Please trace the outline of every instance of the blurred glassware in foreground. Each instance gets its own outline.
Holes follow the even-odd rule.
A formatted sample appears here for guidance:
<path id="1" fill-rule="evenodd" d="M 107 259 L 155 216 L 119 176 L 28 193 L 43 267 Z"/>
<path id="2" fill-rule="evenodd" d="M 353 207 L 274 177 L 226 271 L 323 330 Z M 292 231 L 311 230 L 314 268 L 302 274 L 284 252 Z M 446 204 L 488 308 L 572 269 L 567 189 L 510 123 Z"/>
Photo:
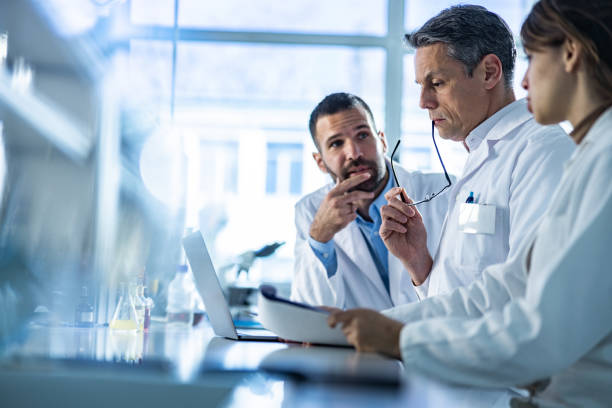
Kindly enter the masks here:
<path id="1" fill-rule="evenodd" d="M 145 304 L 145 311 L 143 324 L 143 328 L 144 330 L 148 330 L 150 326 L 151 318 L 151 311 L 154 307 L 154 301 L 149 297 L 144 294 L 145 286 L 140 286 L 141 291 L 141 295 L 144 300 Z"/>
<path id="2" fill-rule="evenodd" d="M 136 313 L 137 322 L 137 326 L 138 330 L 143 330 L 144 326 L 145 305 L 145 301 L 139 296 L 139 286 L 135 283 L 130 283 L 130 296 L 133 302 Z"/>
<path id="3" fill-rule="evenodd" d="M 167 324 L 173 326 L 191 326 L 193 322 L 193 308 L 194 304 L 193 297 L 194 287 L 192 282 L 188 273 L 189 269 L 185 263 L 178 266 L 176 274 L 174 278 L 170 283 L 168 289 L 167 316 Z"/>
<path id="4" fill-rule="evenodd" d="M 120 295 L 112 320 L 110 324 L 110 328 L 116 330 L 137 330 L 138 326 L 138 319 L 133 300 L 127 287 L 126 283 L 122 282 L 120 285 Z"/>
<path id="5" fill-rule="evenodd" d="M 0 68 L 1 70 L 4 66 L 6 61 L 8 49 L 8 32 L 4 31 L 0 31 Z"/>
<path id="6" fill-rule="evenodd" d="M 11 83 L 12 87 L 21 92 L 26 92 L 30 90 L 33 79 L 33 70 L 30 64 L 22 57 L 15 58 L 13 65 Z"/>
<path id="7" fill-rule="evenodd" d="M 90 304 L 88 294 L 88 290 L 86 286 L 83 286 L 81 292 L 80 300 L 76 307 L 75 312 L 75 327 L 94 327 L 94 307 Z"/>

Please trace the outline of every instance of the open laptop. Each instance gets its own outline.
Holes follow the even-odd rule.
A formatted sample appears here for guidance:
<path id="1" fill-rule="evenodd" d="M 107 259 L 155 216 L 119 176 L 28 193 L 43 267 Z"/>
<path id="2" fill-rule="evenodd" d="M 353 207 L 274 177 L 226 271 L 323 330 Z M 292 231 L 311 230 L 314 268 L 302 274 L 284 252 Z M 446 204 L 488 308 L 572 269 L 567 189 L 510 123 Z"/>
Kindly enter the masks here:
<path id="1" fill-rule="evenodd" d="M 269 331 L 257 329 L 237 329 L 232 319 L 228 305 L 224 295 L 211 259 L 200 231 L 196 231 L 183 238 L 182 242 L 187 258 L 192 270 L 196 287 L 200 294 L 204 303 L 207 313 L 215 334 L 229 339 L 242 340 L 279 341 L 279 337 Z"/>

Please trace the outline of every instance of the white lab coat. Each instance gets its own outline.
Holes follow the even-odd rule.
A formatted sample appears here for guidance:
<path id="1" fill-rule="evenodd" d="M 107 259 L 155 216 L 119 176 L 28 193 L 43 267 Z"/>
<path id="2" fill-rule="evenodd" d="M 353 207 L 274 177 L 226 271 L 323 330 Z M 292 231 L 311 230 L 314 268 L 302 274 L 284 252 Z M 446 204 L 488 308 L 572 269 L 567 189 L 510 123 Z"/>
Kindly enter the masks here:
<path id="1" fill-rule="evenodd" d="M 309 230 L 315 214 L 324 198 L 334 184 L 329 184 L 302 198 L 295 207 L 296 238 L 294 272 L 291 299 L 315 305 L 325 305 L 345 308 L 366 307 L 379 310 L 417 300 L 410 276 L 399 260 L 389 253 L 388 261 L 390 294 L 388 293 L 371 256 L 365 240 L 356 222 L 352 222 L 342 230 L 335 234 L 333 239 L 337 260 L 337 272 L 329 279 L 326 270 L 308 243 Z M 398 181 L 406 190 L 409 196 L 416 200 L 438 191 L 447 184 L 443 174 L 426 174 L 419 172 L 410 172 L 395 164 Z M 430 251 L 435 251 L 439 239 L 439 235 L 448 204 L 448 194 L 445 192 L 429 202 L 419 206 L 428 234 L 427 244 Z"/>
<path id="2" fill-rule="evenodd" d="M 525 100 L 519 100 L 503 108 L 489 118 L 468 135 L 466 143 L 471 149 L 462 176 L 453 186 L 450 192 L 448 216 L 444 224 L 438 252 L 435 256 L 431 274 L 419 290 L 420 298 L 441 294 L 460 286 L 465 286 L 477 279 L 487 266 L 503 262 L 514 254 L 529 229 L 545 211 L 552 193 L 558 185 L 564 163 L 575 149 L 575 145 L 559 126 L 542 126 L 536 123 L 527 109 Z M 495 205 L 495 230 L 493 234 L 465 233 L 459 229 L 459 215 L 461 204 L 465 202 L 471 191 L 475 194 L 477 204 Z"/>
<path id="3" fill-rule="evenodd" d="M 501 386 L 522 385 L 551 376 L 551 384 L 536 396 L 536 403 L 546 406 L 608 407 L 612 400 L 612 277 L 610 263 L 610 247 L 612 233 L 612 107 L 598 119 L 565 167 L 558 189 L 549 199 L 551 204 L 538 226 L 534 227 L 516 254 L 509 262 L 486 269 L 481 280 L 445 295 L 434 297 L 417 304 L 407 305 L 383 312 L 389 316 L 407 323 L 401 331 L 400 342 L 404 362 L 408 368 L 455 383 L 483 386 Z M 531 251 L 530 268 L 526 264 Z"/>

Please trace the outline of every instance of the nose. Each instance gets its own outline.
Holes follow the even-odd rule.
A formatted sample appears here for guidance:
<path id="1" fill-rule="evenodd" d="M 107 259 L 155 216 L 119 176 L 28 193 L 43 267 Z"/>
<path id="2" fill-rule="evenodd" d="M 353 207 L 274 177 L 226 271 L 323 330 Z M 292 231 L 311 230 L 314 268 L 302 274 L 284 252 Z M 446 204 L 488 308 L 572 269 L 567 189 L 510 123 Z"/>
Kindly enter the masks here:
<path id="1" fill-rule="evenodd" d="M 521 84 L 522 88 L 528 91 L 529 87 L 528 80 L 529 67 L 528 67 L 525 73 L 521 82 Z"/>
<path id="2" fill-rule="evenodd" d="M 426 109 L 430 110 L 432 109 L 436 109 L 438 105 L 435 96 L 432 91 L 424 87 L 422 88 L 421 89 L 420 96 L 419 105 L 421 109 Z"/>
<path id="3" fill-rule="evenodd" d="M 345 155 L 347 160 L 355 160 L 361 157 L 362 156 L 362 152 L 361 148 L 357 142 L 351 139 L 350 139 L 344 144 L 345 150 Z"/>

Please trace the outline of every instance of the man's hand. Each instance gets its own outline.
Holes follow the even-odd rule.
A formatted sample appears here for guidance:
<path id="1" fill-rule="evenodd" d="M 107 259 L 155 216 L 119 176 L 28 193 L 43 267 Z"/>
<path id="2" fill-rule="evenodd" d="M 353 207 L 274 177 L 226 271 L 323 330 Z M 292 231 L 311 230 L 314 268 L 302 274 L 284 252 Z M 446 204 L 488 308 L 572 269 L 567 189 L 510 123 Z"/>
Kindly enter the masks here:
<path id="1" fill-rule="evenodd" d="M 375 193 L 356 190 L 351 192 L 349 190 L 365 181 L 372 176 L 368 173 L 363 173 L 341 181 L 328 192 L 315 215 L 310 228 L 310 235 L 314 240 L 324 243 L 330 241 L 338 231 L 340 231 L 356 218 L 357 215 L 358 201 L 373 199 Z"/>
<path id="2" fill-rule="evenodd" d="M 319 305 L 321 306 L 317 306 L 317 308 L 324 310 L 330 313 L 342 312 L 344 310 L 336 307 L 325 306 Z"/>
<path id="3" fill-rule="evenodd" d="M 358 351 L 373 352 L 379 352 L 400 360 L 401 356 L 399 340 L 403 323 L 389 318 L 373 310 L 367 309 L 354 309 L 350 310 L 333 312 L 328 318 L 328 325 L 333 328 L 340 323 L 343 332 L 349 343 L 353 345 Z"/>
<path id="4" fill-rule="evenodd" d="M 412 201 L 402 188 L 396 187 L 391 189 L 384 195 L 389 203 L 381 208 L 382 225 L 379 232 L 381 238 L 390 252 L 402 261 L 404 267 L 408 270 L 415 285 L 421 285 L 430 273 L 433 262 L 427 248 L 427 233 L 421 215 L 414 206 L 408 206 Z M 402 202 L 398 197 L 401 193 L 406 199 L 407 203 Z"/>

